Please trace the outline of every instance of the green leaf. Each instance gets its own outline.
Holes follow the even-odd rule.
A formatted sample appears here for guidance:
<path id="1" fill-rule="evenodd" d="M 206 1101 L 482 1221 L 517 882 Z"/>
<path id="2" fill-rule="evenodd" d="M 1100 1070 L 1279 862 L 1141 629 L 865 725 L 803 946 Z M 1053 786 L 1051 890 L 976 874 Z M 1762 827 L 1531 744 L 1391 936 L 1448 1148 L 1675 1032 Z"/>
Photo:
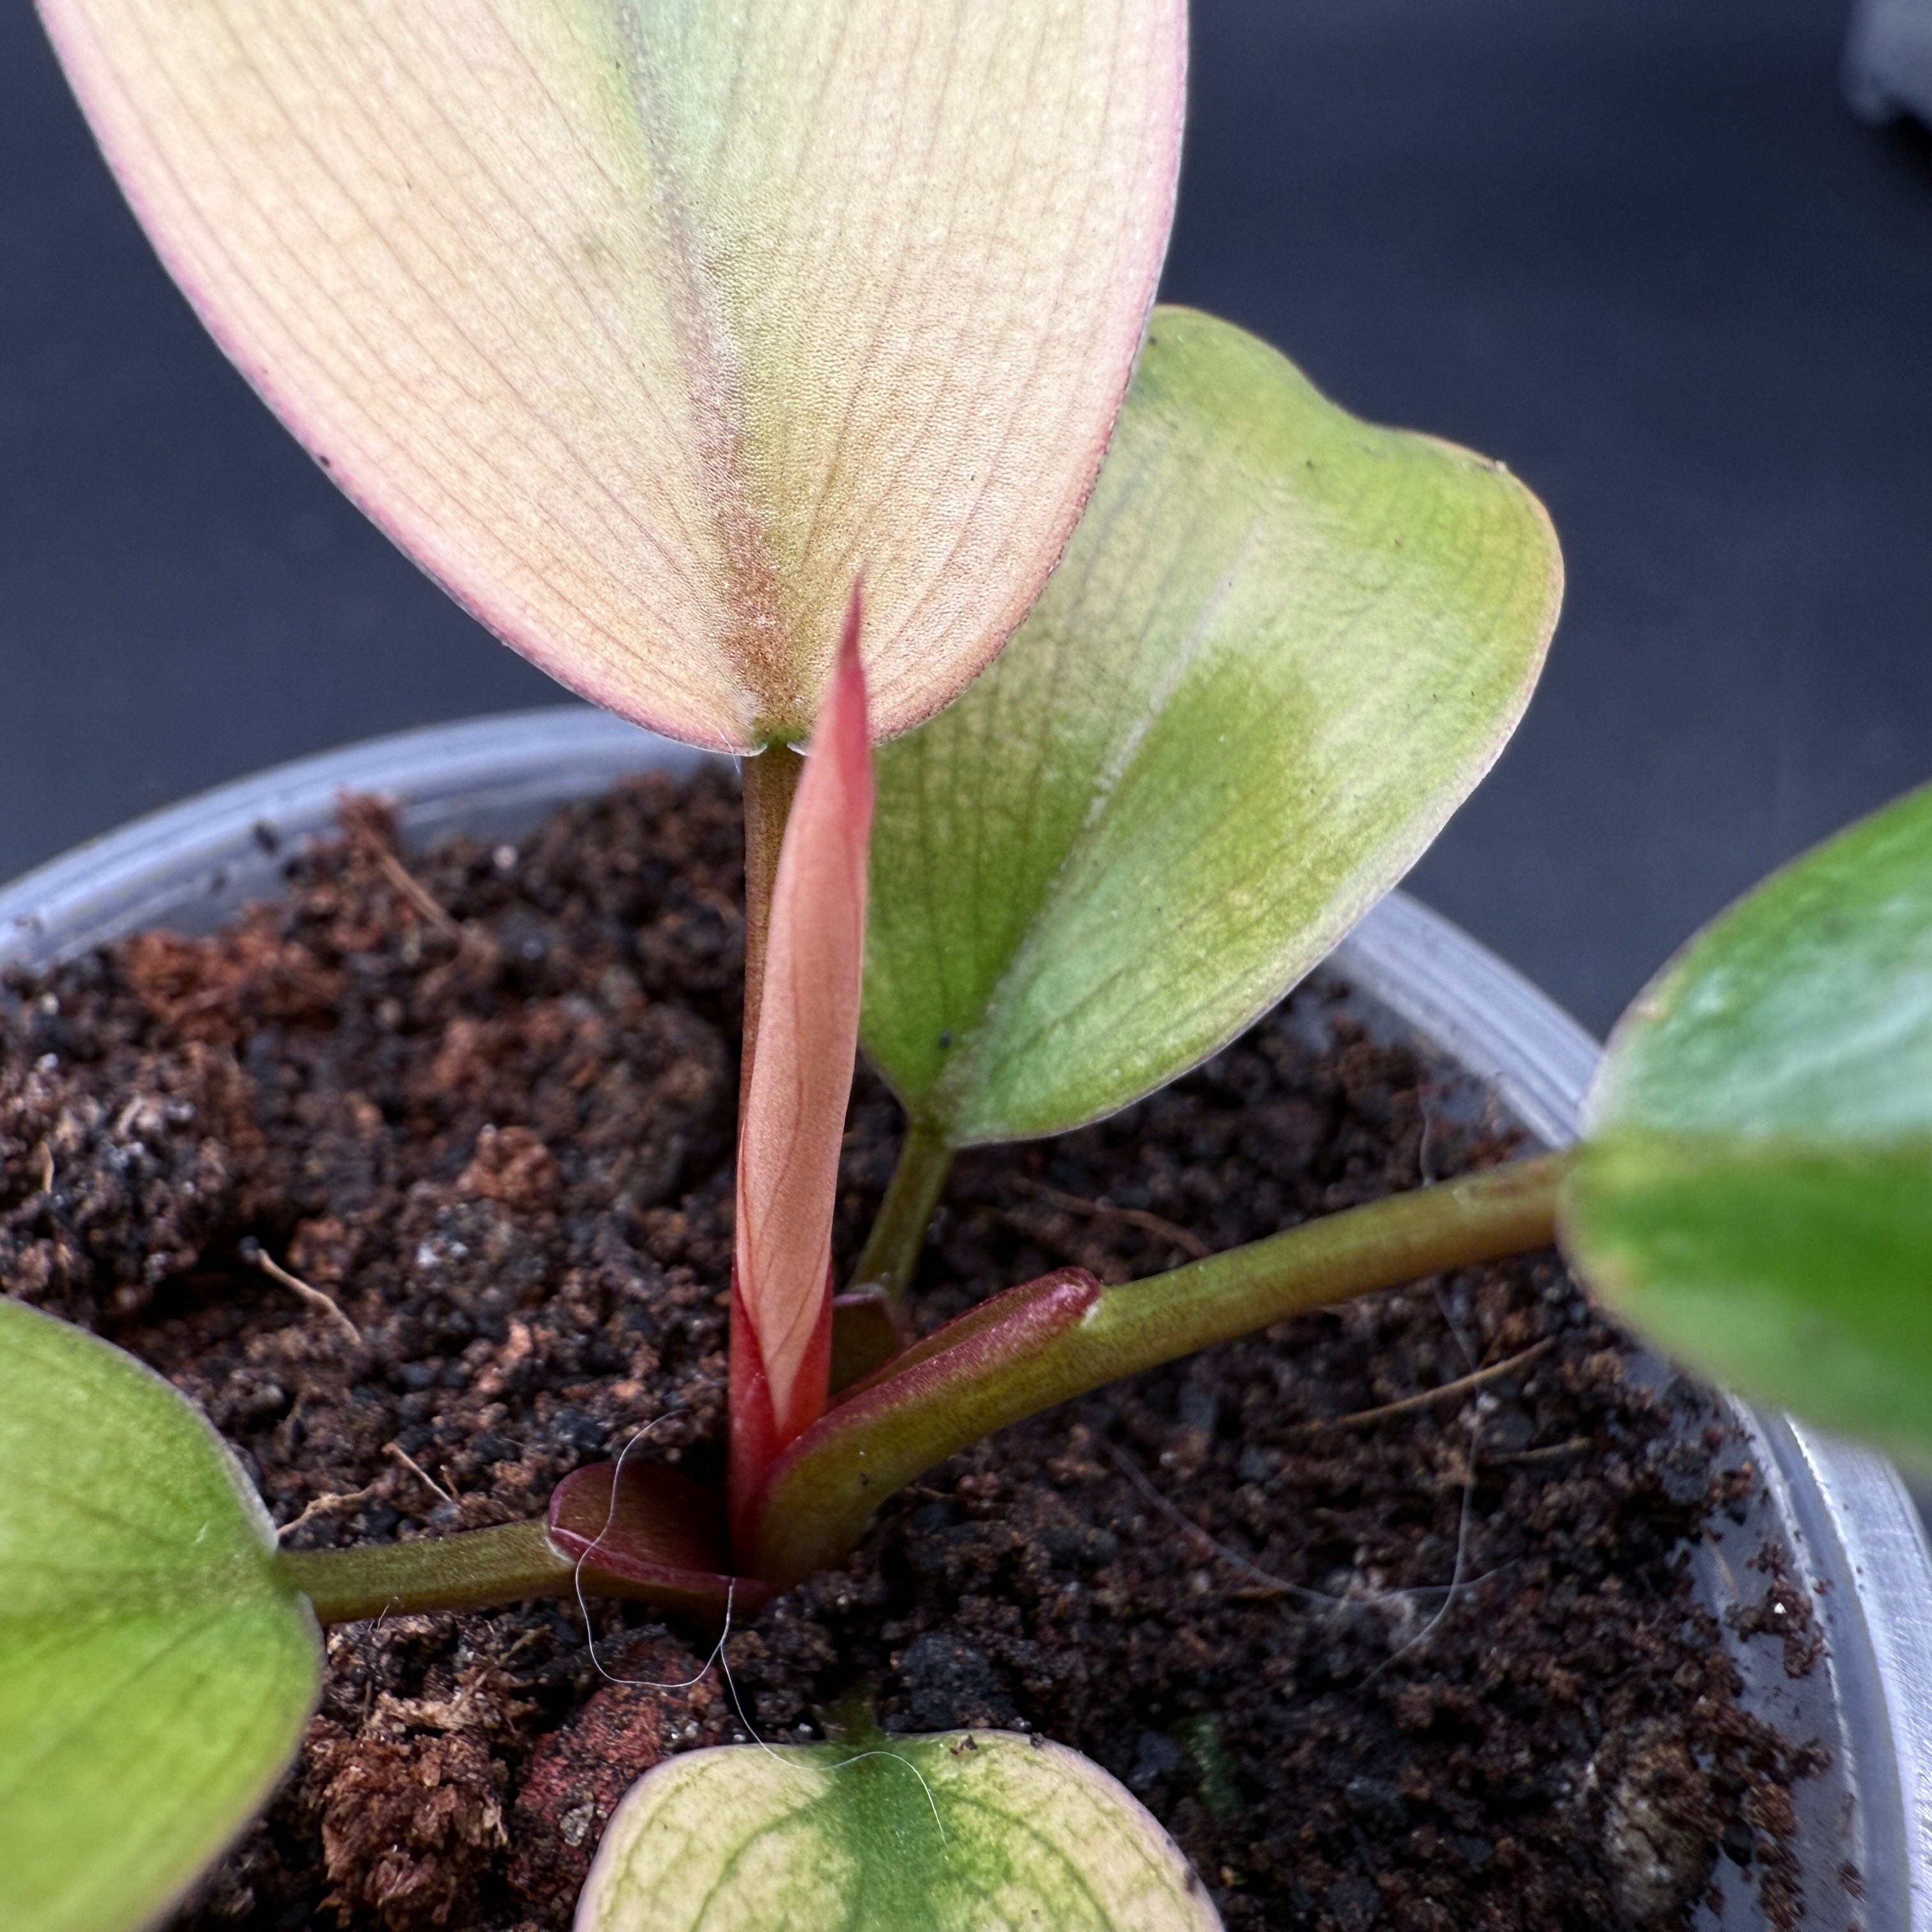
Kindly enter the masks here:
<path id="1" fill-rule="evenodd" d="M 0 1296 L 0 1922 L 10 1932 L 110 1932 L 150 1922 L 183 1890 L 266 1799 L 298 1742 L 320 1681 L 319 1636 L 307 1605 L 275 1576 L 270 1522 L 219 1438 L 178 1393 L 130 1358 L 94 1337 Z"/>
<path id="2" fill-rule="evenodd" d="M 1231 326 L 1183 309 L 1160 310 L 1090 507 L 1034 614 L 995 665 L 949 711 L 880 758 L 864 1042 L 914 1114 L 953 1144 L 1054 1132 L 1118 1108 L 1208 1055 L 1311 968 L 1410 866 L 1495 758 L 1528 701 L 1560 599 L 1560 558 L 1541 506 L 1497 464 L 1430 439 L 1367 426 L 1328 403 L 1279 354 Z"/>
<path id="3" fill-rule="evenodd" d="M 1029 1926 L 1062 1932 L 1217 1932 L 1220 1922 L 1198 1882 L 1158 1823 L 1114 1780 L 1076 1753 L 1038 1738 L 992 1731 L 879 1738 L 875 1747 L 722 1748 L 672 1757 L 636 1785 L 612 1819 L 578 1907 L 575 1932 L 1003 1932 Z"/>
<path id="4" fill-rule="evenodd" d="M 358 503 L 505 640 L 596 701 L 690 741 L 740 751 L 808 733 L 856 577 L 865 578 L 874 728 L 886 736 L 928 716 L 980 669 L 1026 612 L 1078 518 L 1128 381 L 1165 250 L 1178 163 L 1186 26 L 1181 0 L 42 0 L 48 28 L 106 153 L 170 268 L 242 371 Z"/>
<path id="5" fill-rule="evenodd" d="M 1566 1187 L 1561 1221 L 1566 1250 L 1592 1286 L 1672 1353 L 1718 1378 L 1836 1427 L 1875 1438 L 1923 1463 L 1932 1460 L 1932 788 L 1913 794 L 1805 855 L 1732 907 L 1696 938 L 1635 1003 L 1614 1033 L 1588 1106 L 1588 1138 Z"/>

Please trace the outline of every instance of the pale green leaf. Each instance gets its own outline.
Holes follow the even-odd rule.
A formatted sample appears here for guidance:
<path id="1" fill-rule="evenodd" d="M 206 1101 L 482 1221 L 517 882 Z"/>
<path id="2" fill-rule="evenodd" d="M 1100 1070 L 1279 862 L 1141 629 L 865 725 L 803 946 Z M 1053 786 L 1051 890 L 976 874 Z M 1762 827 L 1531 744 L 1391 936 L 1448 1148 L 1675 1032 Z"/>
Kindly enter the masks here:
<path id="1" fill-rule="evenodd" d="M 1589 1136 L 1566 1189 L 1562 1224 L 1567 1252 L 1592 1286 L 1676 1355 L 1722 1380 L 1836 1427 L 1874 1437 L 1923 1464 L 1932 1462 L 1932 788 L 1913 794 L 1807 854 L 1755 890 L 1697 935 L 1634 1005 L 1613 1035 L 1588 1106 Z"/>
<path id="2" fill-rule="evenodd" d="M 319 1636 L 307 1605 L 274 1577 L 268 1519 L 218 1438 L 179 1394 L 130 1358 L 93 1337 L 0 1296 L 0 1923 L 10 1932 L 116 1932 L 152 1921 L 244 1824 L 290 1760 L 311 1706 L 320 1670 Z"/>
<path id="3" fill-rule="evenodd" d="M 888 1738 L 864 1751 L 832 1747 L 723 1748 L 672 1757 L 636 1785 L 612 1819 L 578 1910 L 576 1932 L 1218 1932 L 1220 1921 L 1199 1882 L 1158 1824 L 1117 1781 L 1076 1753 L 1037 1738 L 995 1732 Z"/>
<path id="4" fill-rule="evenodd" d="M 1412 863 L 1492 761 L 1525 707 L 1560 598 L 1560 558 L 1541 506 L 1498 465 L 1436 440 L 1366 425 L 1328 403 L 1277 352 L 1230 326 L 1185 310 L 1160 310 L 1089 512 L 1034 614 L 996 664 L 949 712 L 880 754 L 864 1041 L 914 1114 L 954 1144 L 1056 1132 L 1118 1107 L 1204 1058 L 1311 968 Z"/>
<path id="5" fill-rule="evenodd" d="M 926 716 L 973 676 L 1024 614 L 1075 522 L 1125 388 L 1164 251 L 1177 166 L 1184 44 L 1184 0 L 44 0 L 43 14 L 98 137 L 168 266 L 236 362 L 335 478 L 432 573 L 515 647 L 598 702 L 694 742 L 739 749 L 808 730 L 856 575 L 864 575 L 874 727 L 886 735 Z"/>

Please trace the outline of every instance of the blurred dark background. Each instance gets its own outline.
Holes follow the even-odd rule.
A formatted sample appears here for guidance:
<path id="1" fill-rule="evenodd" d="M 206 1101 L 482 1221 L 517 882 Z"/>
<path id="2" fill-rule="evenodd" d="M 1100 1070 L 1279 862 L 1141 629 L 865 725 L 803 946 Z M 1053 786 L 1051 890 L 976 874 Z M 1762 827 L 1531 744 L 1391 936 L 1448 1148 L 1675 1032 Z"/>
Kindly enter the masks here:
<path id="1" fill-rule="evenodd" d="M 1600 1030 L 1678 938 L 1768 866 L 1932 772 L 1932 166 L 1922 134 L 1862 125 L 1839 94 L 1842 0 L 1196 0 L 1192 122 L 1167 290 L 1267 334 L 1354 410 L 1435 431 L 1503 458 L 1550 502 L 1568 554 L 1569 602 L 1542 691 L 1514 747 L 1412 881 Z M 158 804 L 292 755 L 406 724 L 556 700 L 556 689 L 477 630 L 340 499 L 218 356 L 161 273 L 105 174 L 26 5 L 14 0 L 0 26 L 0 876 Z"/>

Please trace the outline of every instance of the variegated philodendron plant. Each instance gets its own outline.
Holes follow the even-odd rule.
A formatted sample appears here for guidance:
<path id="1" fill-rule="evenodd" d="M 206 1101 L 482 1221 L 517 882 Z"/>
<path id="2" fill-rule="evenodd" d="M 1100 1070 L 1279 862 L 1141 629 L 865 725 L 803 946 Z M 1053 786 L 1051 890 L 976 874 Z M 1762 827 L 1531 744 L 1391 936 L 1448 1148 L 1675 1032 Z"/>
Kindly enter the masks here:
<path id="1" fill-rule="evenodd" d="M 1525 707 L 1557 614 L 1561 566 L 1540 506 L 1496 464 L 1345 415 L 1270 347 L 1202 314 L 1151 307 L 1174 203 L 1185 67 L 1181 0 L 41 0 L 46 25 L 108 158 L 168 265 L 226 351 L 332 477 L 470 610 L 566 684 L 640 724 L 745 760 L 747 962 L 725 1490 L 714 1493 L 644 1452 L 569 1476 L 540 1521 L 400 1544 L 285 1552 L 231 1455 L 173 1389 L 106 1343 L 0 1298 L 0 1918 L 12 1932 L 119 1932 L 161 1913 L 261 1803 L 287 1762 L 318 1690 L 318 1624 L 590 1588 L 715 1625 L 842 1558 L 886 1496 L 984 1433 L 1102 1384 L 1311 1306 L 1560 1239 L 1590 1282 L 1688 1360 L 1908 1449 L 1932 1442 L 1932 795 L 1916 795 L 1791 868 L 1701 935 L 1630 1012 L 1606 1059 L 1584 1144 L 1321 1220 L 1125 1287 L 1065 1270 L 920 1334 L 904 1296 L 955 1150 L 1090 1122 L 1193 1066 L 1282 996 L 1408 868 L 1494 759 Z M 838 1745 L 692 1754 L 653 1772 L 615 1817 L 578 1910 L 584 1929 L 1212 1927 L 1214 1908 L 1158 1826 L 1095 1766 L 996 1734 L 869 1738 L 859 1725 Z M 856 1050 L 862 1045 L 904 1103 L 903 1156 L 853 1280 L 832 1278 L 833 1189 Z"/>

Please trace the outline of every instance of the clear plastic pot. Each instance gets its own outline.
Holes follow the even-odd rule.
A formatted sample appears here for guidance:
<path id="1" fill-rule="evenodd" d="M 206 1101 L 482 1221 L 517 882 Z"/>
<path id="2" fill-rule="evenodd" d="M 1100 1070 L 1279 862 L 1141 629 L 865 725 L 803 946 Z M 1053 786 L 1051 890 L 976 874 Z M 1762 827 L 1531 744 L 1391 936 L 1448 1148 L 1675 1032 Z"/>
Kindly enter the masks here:
<path id="1" fill-rule="evenodd" d="M 1932 1552 L 1906 1488 L 1883 1457 L 1824 1438 L 1786 1417 L 1739 1412 L 1766 1490 L 1750 1520 L 1713 1534 L 1696 1558 L 1700 1590 L 1719 1611 L 1764 1587 L 1746 1563 L 1770 1534 L 1789 1546 L 1794 1577 L 1811 1588 L 1826 1652 L 1807 1676 L 1787 1677 L 1774 1644 L 1736 1640 L 1750 1705 L 1797 1742 L 1816 1738 L 1832 1762 L 1796 1789 L 1807 1928 L 1826 1932 L 1932 1932 Z M 555 806 L 595 794 L 625 774 L 647 769 L 689 770 L 704 757 L 586 708 L 561 706 L 399 734 L 289 764 L 155 814 L 74 850 L 0 891 L 0 965 L 42 965 L 148 925 L 205 933 L 249 899 L 275 896 L 289 848 L 328 829 L 342 792 L 374 792 L 395 802 L 406 838 L 418 844 L 456 831 L 514 839 Z M 1333 958 L 1370 1024 L 1416 1036 L 1425 1051 L 1480 1081 L 1501 1112 L 1545 1145 L 1571 1139 L 1597 1044 L 1528 982 L 1451 925 L 1399 892 L 1373 911 Z M 1722 1918 L 1700 1906 L 1700 1924 L 1739 1928 L 1764 1924 L 1748 1887 L 1727 1883 Z"/>

